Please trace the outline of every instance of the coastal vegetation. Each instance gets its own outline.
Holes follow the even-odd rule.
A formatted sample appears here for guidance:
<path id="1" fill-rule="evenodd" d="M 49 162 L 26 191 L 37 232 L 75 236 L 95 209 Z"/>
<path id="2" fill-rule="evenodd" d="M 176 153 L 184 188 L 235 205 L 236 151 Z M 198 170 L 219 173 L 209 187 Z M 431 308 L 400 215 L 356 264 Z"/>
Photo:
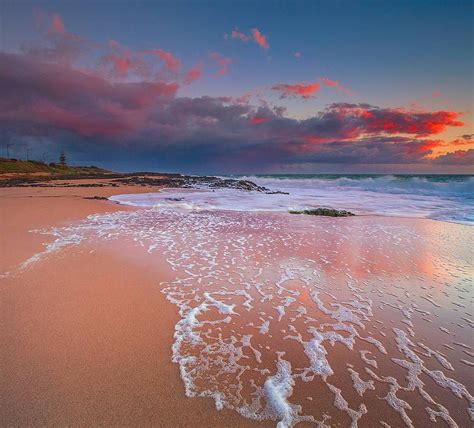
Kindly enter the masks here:
<path id="1" fill-rule="evenodd" d="M 33 160 L 24 160 L 0 158 L 0 174 L 34 174 L 57 175 L 80 175 L 103 174 L 110 172 L 110 171 L 93 166 L 70 166 L 65 163 L 65 161 L 60 163 L 49 163 Z"/>

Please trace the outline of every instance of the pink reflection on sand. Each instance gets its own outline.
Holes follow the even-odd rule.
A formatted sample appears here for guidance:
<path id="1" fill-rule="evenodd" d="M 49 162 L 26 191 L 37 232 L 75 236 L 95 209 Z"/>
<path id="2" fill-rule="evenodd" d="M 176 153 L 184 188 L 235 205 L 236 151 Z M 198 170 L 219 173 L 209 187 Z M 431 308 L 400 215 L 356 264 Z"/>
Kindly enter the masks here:
<path id="1" fill-rule="evenodd" d="M 55 231 L 59 242 L 70 242 L 71 235 L 90 240 L 133 240 L 147 251 L 150 262 L 156 257 L 164 257 L 175 272 L 175 279 L 160 285 L 168 299 L 177 306 L 181 317 L 175 328 L 175 342 L 172 349 L 173 361 L 179 364 L 187 395 L 213 398 L 217 408 L 230 408 L 251 419 L 279 421 L 288 427 L 306 421 L 330 424 L 356 424 L 375 425 L 382 421 L 390 425 L 418 423 L 428 424 L 438 419 L 467 426 L 472 398 L 468 390 L 469 361 L 473 361 L 472 322 L 469 306 L 472 297 L 470 241 L 473 235 L 470 227 L 423 220 L 404 220 L 370 217 L 337 219 L 308 217 L 277 213 L 261 214 L 218 212 L 187 212 L 167 210 L 139 210 L 90 217 L 88 221 L 73 227 Z"/>

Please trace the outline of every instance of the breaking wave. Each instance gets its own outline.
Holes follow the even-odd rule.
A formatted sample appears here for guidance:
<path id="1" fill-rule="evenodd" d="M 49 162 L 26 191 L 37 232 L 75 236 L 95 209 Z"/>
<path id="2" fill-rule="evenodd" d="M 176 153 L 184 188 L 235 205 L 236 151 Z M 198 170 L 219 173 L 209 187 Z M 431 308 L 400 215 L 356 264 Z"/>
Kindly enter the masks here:
<path id="1" fill-rule="evenodd" d="M 324 207 L 348 210 L 360 215 L 374 215 L 427 218 L 464 224 L 474 224 L 474 176 L 355 176 L 273 175 L 271 176 L 247 176 L 239 178 L 250 180 L 274 191 L 283 191 L 289 194 L 268 194 L 230 189 L 202 189 L 184 192 L 168 189 L 160 193 L 137 195 L 122 195 L 110 198 L 126 205 L 200 211 L 280 211 L 284 212 L 294 209 L 306 209 Z"/>

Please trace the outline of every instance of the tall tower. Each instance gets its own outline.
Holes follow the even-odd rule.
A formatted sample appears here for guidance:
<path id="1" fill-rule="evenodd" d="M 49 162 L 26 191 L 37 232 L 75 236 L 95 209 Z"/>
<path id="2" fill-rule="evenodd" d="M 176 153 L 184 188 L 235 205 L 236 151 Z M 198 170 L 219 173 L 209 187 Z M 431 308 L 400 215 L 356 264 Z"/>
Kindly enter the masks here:
<path id="1" fill-rule="evenodd" d="M 62 166 L 66 166 L 66 156 L 64 152 L 65 151 L 61 151 L 59 159 L 59 161 Z"/>

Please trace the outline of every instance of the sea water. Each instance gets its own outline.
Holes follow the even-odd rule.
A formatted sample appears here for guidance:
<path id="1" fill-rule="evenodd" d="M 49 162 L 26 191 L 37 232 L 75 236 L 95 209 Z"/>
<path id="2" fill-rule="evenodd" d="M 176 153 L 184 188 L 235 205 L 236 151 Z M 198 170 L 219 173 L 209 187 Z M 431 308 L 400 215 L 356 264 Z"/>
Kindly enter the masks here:
<path id="1" fill-rule="evenodd" d="M 289 194 L 267 194 L 255 192 L 244 192 L 233 189 L 209 189 L 203 188 L 199 191 L 183 192 L 169 189 L 159 193 L 127 196 L 121 195 L 110 198 L 121 203 L 137 206 L 192 210 L 272 211 L 284 211 L 322 207 L 329 207 L 348 210 L 358 215 L 376 215 L 427 218 L 465 224 L 474 224 L 474 177 L 465 175 L 283 175 L 236 176 L 235 178 L 250 180 L 273 191 L 282 191 Z"/>

